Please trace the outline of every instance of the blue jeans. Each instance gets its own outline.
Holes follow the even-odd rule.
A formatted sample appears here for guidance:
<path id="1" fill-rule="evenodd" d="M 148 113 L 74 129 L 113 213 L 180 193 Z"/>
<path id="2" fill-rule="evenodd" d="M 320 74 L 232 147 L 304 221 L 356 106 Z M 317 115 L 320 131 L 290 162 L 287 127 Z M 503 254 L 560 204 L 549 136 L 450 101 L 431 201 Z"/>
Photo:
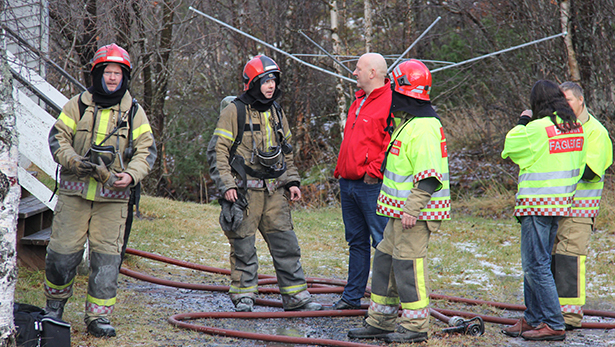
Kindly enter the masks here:
<path id="1" fill-rule="evenodd" d="M 339 182 L 340 186 L 343 219 L 345 227 L 345 238 L 349 246 L 348 279 L 341 299 L 355 306 L 361 305 L 360 301 L 364 296 L 369 276 L 371 251 L 370 246 L 370 235 L 371 237 L 371 246 L 376 247 L 383 237 L 383 231 L 389 218 L 376 214 L 377 200 L 382 183 L 374 184 L 367 184 L 360 180 L 348 180 L 340 178 Z"/>
<path id="2" fill-rule="evenodd" d="M 529 325 L 536 326 L 541 323 L 545 323 L 554 330 L 564 330 L 564 323 L 554 279 L 551 270 L 551 254 L 558 228 L 559 217 L 539 216 L 526 216 L 520 217 L 521 223 L 521 249 L 522 265 L 524 273 L 524 299 L 527 308 L 524 315 Z"/>

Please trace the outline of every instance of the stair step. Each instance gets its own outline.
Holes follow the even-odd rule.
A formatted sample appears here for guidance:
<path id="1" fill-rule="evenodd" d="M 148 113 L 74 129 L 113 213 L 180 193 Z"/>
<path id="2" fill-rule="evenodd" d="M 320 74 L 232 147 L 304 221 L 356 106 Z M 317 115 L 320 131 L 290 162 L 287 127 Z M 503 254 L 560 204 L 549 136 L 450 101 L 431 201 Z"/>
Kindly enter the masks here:
<path id="1" fill-rule="evenodd" d="M 50 209 L 43 203 L 34 196 L 31 195 L 22 199 L 21 200 L 19 206 L 19 213 L 18 218 L 23 219 L 28 218 L 34 215 L 42 213 Z"/>
<path id="2" fill-rule="evenodd" d="M 50 226 L 49 228 L 44 229 L 30 235 L 22 237 L 19 241 L 24 245 L 46 246 L 49 242 L 52 230 Z"/>

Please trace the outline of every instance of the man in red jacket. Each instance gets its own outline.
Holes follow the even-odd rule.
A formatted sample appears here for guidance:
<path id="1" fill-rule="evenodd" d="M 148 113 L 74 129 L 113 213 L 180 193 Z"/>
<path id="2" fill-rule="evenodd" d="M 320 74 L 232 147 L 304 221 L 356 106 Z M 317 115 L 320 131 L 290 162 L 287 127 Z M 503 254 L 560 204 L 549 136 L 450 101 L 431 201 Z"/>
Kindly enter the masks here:
<path id="1" fill-rule="evenodd" d="M 383 232 L 388 219 L 376 214 L 377 200 L 382 182 L 381 167 L 390 138 L 389 133 L 385 130 L 390 112 L 392 93 L 387 73 L 386 60 L 378 53 L 368 53 L 361 56 L 353 73 L 357 80 L 357 86 L 361 89 L 355 93 L 356 98 L 348 112 L 343 139 L 334 176 L 339 179 L 343 219 L 345 227 L 345 237 L 349 247 L 348 279 L 341 299 L 335 303 L 334 309 L 359 309 L 368 282 L 370 267 L 370 234 L 371 236 L 371 246 L 376 247 L 383 237 Z"/>

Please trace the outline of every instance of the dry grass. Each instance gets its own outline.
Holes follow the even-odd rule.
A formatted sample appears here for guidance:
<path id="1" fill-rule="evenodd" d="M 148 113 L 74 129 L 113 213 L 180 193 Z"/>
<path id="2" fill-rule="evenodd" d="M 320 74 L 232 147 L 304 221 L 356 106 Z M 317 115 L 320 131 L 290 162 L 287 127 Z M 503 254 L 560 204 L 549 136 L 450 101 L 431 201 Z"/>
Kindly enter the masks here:
<path id="1" fill-rule="evenodd" d="M 522 282 L 519 249 L 520 226 L 510 217 L 515 194 L 496 189 L 486 190 L 482 197 L 453 202 L 454 220 L 442 224 L 442 229 L 432 235 L 430 243 L 430 287 L 434 293 L 522 304 Z M 111 318 L 118 329 L 118 337 L 106 340 L 96 339 L 86 335 L 83 323 L 83 308 L 87 287 L 87 277 L 77 276 L 74 296 L 68 303 L 65 317 L 72 325 L 73 346 L 98 346 L 102 347 L 137 346 L 265 346 L 261 343 L 211 336 L 175 328 L 166 322 L 167 317 L 177 313 L 204 310 L 231 310 L 230 301 L 223 294 L 199 293 L 188 291 L 152 285 L 121 275 L 116 309 Z M 218 225 L 219 206 L 213 205 L 200 205 L 144 196 L 141 202 L 142 219 L 135 221 L 129 247 L 201 264 L 228 269 L 228 243 Z M 294 211 L 294 225 L 301 244 L 303 257 L 302 262 L 307 276 L 345 279 L 347 264 L 347 248 L 343 234 L 343 226 L 340 208 L 324 208 L 316 210 L 302 209 Z M 615 299 L 612 294 L 615 290 L 615 235 L 613 231 L 613 182 L 608 180 L 602 212 L 598 224 L 598 231 L 592 235 L 590 254 L 588 258 L 588 307 L 598 309 L 615 309 Z M 127 256 L 126 267 L 165 278 L 195 283 L 229 284 L 227 278 L 179 268 L 133 256 Z M 511 341 L 498 333 L 500 325 L 486 324 L 486 335 L 477 338 L 466 336 L 441 337 L 437 332 L 445 326 L 439 322 L 432 324 L 432 337 L 426 346 L 505 346 Z M 44 302 L 41 283 L 44 273 L 20 269 L 15 301 L 43 306 Z M 446 302 L 434 301 L 432 307 L 468 310 L 484 314 L 510 316 L 508 312 L 488 307 L 467 307 Z M 264 242 L 259 236 L 257 243 L 261 273 L 274 274 L 273 267 Z M 362 319 L 356 316 L 353 320 L 359 327 Z"/>

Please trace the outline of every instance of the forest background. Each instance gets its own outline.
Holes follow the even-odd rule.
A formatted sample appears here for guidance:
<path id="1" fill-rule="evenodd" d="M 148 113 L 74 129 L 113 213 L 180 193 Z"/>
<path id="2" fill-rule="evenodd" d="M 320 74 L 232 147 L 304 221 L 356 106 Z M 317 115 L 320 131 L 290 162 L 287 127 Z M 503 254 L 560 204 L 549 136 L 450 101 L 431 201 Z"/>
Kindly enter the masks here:
<path id="1" fill-rule="evenodd" d="M 295 160 L 303 177 L 304 205 L 314 207 L 336 204 L 336 181 L 332 179 L 347 110 L 354 97 L 356 85 L 300 64 L 294 60 L 191 11 L 190 6 L 231 25 L 309 63 L 348 77 L 353 77 L 301 35 L 300 30 L 354 71 L 357 57 L 368 51 L 381 53 L 392 63 L 440 16 L 439 21 L 405 56 L 422 60 L 431 70 L 567 31 L 568 35 L 434 73 L 431 99 L 443 121 L 451 159 L 451 181 L 453 198 L 481 195 L 486 190 L 516 190 L 515 167 L 499 158 L 506 132 L 515 124 L 521 111 L 529 107 L 529 91 L 536 80 L 577 81 L 584 87 L 587 104 L 591 111 L 613 134 L 615 126 L 615 4 L 613 0 L 453 0 L 449 1 L 431 0 L 159 0 L 49 0 L 50 26 L 50 57 L 86 86 L 90 86 L 89 63 L 98 47 L 115 42 L 129 51 L 133 64 L 131 91 L 147 112 L 156 138 L 159 156 L 153 171 L 144 183 L 145 193 L 184 201 L 209 202 L 219 196 L 209 176 L 205 152 L 219 114 L 220 100 L 229 95 L 238 95 L 242 90 L 241 76 L 244 65 L 254 55 L 265 54 L 273 58 L 281 68 L 283 97 L 279 100 L 289 119 L 294 138 Z M 69 97 L 80 90 L 50 68 L 47 79 Z"/>

